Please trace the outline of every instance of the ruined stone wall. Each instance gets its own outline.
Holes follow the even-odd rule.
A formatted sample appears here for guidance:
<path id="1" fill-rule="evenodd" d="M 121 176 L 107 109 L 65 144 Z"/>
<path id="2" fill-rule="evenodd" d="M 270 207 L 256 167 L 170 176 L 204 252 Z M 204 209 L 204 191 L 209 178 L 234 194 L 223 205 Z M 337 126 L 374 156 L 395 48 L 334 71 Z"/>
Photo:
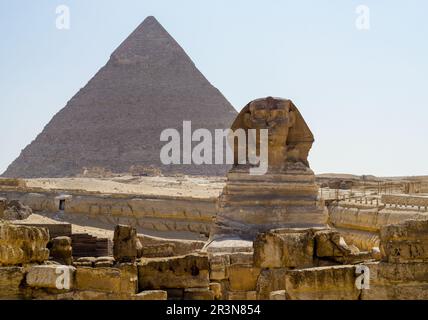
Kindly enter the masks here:
<path id="1" fill-rule="evenodd" d="M 130 195 L 110 195 L 75 193 L 66 193 L 72 196 L 66 198 L 64 213 L 87 215 L 90 218 L 113 226 L 117 224 L 127 224 L 150 230 L 166 232 L 170 231 L 200 233 L 208 235 L 216 211 L 215 207 L 216 199 L 207 199 L 158 196 L 149 197 Z M 32 193 L 15 191 L 3 192 L 0 195 L 12 199 L 16 199 L 29 206 L 36 212 L 48 212 L 53 213 L 59 211 L 59 201 L 57 197 L 61 192 L 44 192 Z"/>
<path id="2" fill-rule="evenodd" d="M 382 201 L 379 205 L 341 201 L 337 204 L 334 204 L 329 207 L 329 221 L 330 225 L 340 230 L 347 242 L 355 244 L 361 249 L 369 249 L 379 245 L 379 233 L 381 228 L 389 224 L 399 223 L 409 219 L 420 220 L 428 220 L 428 212 L 427 212 L 413 204 L 409 204 L 408 198 L 417 198 L 418 204 L 422 203 L 419 201 L 426 201 L 426 198 L 414 197 L 398 196 L 389 196 L 386 198 L 382 197 Z M 401 203 L 401 207 L 396 207 L 387 203 L 387 200 Z"/>
<path id="3" fill-rule="evenodd" d="M 325 228 L 298 229 L 294 228 L 272 230 L 258 235 L 254 243 L 252 252 L 237 252 L 209 253 L 198 250 L 188 254 L 178 256 L 136 259 L 141 254 L 135 231 L 126 226 L 117 226 L 115 233 L 115 244 L 114 257 L 82 258 L 68 265 L 57 264 L 50 259 L 59 248 L 52 247 L 49 262 L 45 247 L 48 237 L 47 229 L 0 224 L 0 244 L 8 246 L 11 250 L 1 256 L 6 265 L 0 267 L 0 299 L 68 299 L 159 300 L 163 299 L 180 300 L 212 300 L 216 299 L 233 300 L 285 300 L 325 300 L 428 299 L 428 221 L 411 220 L 402 223 L 382 227 L 380 234 L 381 252 L 363 252 L 345 242 L 337 230 Z M 56 242 L 69 251 L 65 237 Z M 36 245 L 29 247 L 23 243 L 31 239 Z M 361 268 L 366 276 L 361 283 Z M 27 254 L 16 255 L 20 248 Z M 129 238 L 126 231 L 133 231 Z"/>

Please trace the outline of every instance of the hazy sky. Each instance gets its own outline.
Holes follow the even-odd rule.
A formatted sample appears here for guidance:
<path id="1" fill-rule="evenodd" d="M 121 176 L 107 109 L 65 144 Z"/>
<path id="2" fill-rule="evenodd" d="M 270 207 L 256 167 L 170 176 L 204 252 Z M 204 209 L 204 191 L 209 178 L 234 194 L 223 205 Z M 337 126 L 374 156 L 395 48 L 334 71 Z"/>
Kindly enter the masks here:
<path id="1" fill-rule="evenodd" d="M 270 95 L 293 99 L 315 135 L 316 140 L 310 156 L 311 167 L 318 173 L 331 172 L 384 175 L 428 175 L 428 2 L 423 0 L 398 1 L 386 0 L 241 1 L 235 0 L 130 1 L 84 0 L 0 0 L 0 172 L 4 171 L 26 145 L 32 141 L 48 122 L 67 102 L 108 60 L 111 53 L 148 15 L 154 15 L 185 50 L 208 80 L 221 91 L 238 111 L 252 99 Z M 70 30 L 57 30 L 55 8 L 62 3 L 70 8 Z M 359 30 L 356 25 L 358 5 L 366 5 L 370 10 L 370 30 Z"/>

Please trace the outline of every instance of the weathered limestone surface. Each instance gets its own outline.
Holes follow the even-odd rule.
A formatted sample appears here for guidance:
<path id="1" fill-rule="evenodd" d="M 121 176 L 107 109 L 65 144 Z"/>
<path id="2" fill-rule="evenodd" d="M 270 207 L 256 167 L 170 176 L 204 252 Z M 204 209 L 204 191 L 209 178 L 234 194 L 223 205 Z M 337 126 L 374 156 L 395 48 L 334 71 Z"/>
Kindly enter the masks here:
<path id="1" fill-rule="evenodd" d="M 113 254 L 115 259 L 119 262 L 134 262 L 137 257 L 141 257 L 142 251 L 142 246 L 139 239 L 137 235 L 136 229 L 130 226 L 121 225 L 117 225 L 114 230 L 113 247 Z"/>
<path id="2" fill-rule="evenodd" d="M 24 272 L 24 268 L 20 267 L 0 267 L 0 299 L 18 299 L 22 298 L 22 292 L 20 288 L 21 285 L 24 281 L 25 274 Z"/>
<path id="3" fill-rule="evenodd" d="M 0 204 L 0 219 L 7 220 L 22 220 L 26 219 L 32 214 L 32 210 L 29 206 L 23 205 L 20 201 L 16 200 L 10 200 L 12 201 L 7 201 L 2 204 Z"/>
<path id="4" fill-rule="evenodd" d="M 184 294 L 183 299 L 186 300 L 214 300 L 214 295 L 213 291 L 211 291 L 209 287 L 205 288 L 188 288 L 184 289 Z"/>
<path id="5" fill-rule="evenodd" d="M 228 273 L 230 286 L 230 290 L 235 291 L 256 291 L 257 280 L 260 273 L 260 268 L 254 267 L 251 265 L 244 265 L 236 264 L 228 267 Z"/>
<path id="6" fill-rule="evenodd" d="M 49 233 L 47 229 L 41 228 L 13 225 L 0 222 L 0 265 L 12 265 L 27 264 L 33 262 L 42 262 L 48 259 L 49 255 L 49 251 L 46 247 L 49 240 Z"/>
<path id="7" fill-rule="evenodd" d="M 368 208 L 363 208 L 341 201 L 339 205 L 330 206 L 329 211 L 329 220 L 332 226 L 338 229 L 348 244 L 354 244 L 364 250 L 370 250 L 374 247 L 378 247 L 380 240 L 379 236 L 380 230 L 383 226 L 400 223 L 407 220 L 428 220 L 428 212 L 421 211 L 416 207 L 409 207 L 395 208 L 388 206 L 383 206 Z M 403 197 L 397 196 L 393 199 Z"/>
<path id="8" fill-rule="evenodd" d="M 256 290 L 257 294 L 257 300 L 270 300 L 270 293 L 274 291 L 285 290 L 285 276 L 288 269 L 284 268 L 276 268 L 274 269 L 266 269 L 262 270 L 258 279 L 257 284 Z"/>
<path id="9" fill-rule="evenodd" d="M 143 291 L 133 296 L 132 295 L 132 300 L 167 300 L 167 292 L 163 290 L 146 290 L 148 291 Z"/>
<path id="10" fill-rule="evenodd" d="M 428 220 L 419 221 L 417 220 L 409 220 L 402 223 L 393 225 L 389 225 L 382 227 L 380 232 L 381 244 L 381 251 L 383 256 L 386 261 L 393 263 L 424 262 L 428 262 Z"/>
<path id="11" fill-rule="evenodd" d="M 291 228 L 289 229 L 278 229 L 259 234 L 254 242 L 254 261 L 256 266 L 263 268 L 273 268 L 294 267 L 303 268 L 313 265 L 314 245 L 313 231 L 310 229 L 303 229 Z"/>
<path id="12" fill-rule="evenodd" d="M 140 234 L 139 233 L 138 237 L 142 246 L 142 256 L 151 258 L 152 257 L 163 257 L 183 255 L 189 254 L 203 248 L 205 244 L 205 241 L 190 240 L 170 239 L 161 238 Z"/>
<path id="13" fill-rule="evenodd" d="M 114 225 L 120 224 L 131 225 L 137 228 L 139 232 L 150 230 L 167 233 L 171 231 L 187 233 L 202 233 L 208 236 L 216 211 L 216 198 L 208 199 L 184 197 L 162 196 L 111 195 L 103 195 L 69 192 L 72 198 L 66 200 L 65 213 L 85 215 L 89 218 L 104 223 Z M 33 211 L 50 212 L 55 212 L 59 209 L 55 199 L 58 193 L 48 192 L 38 192 L 8 192 L 7 197 L 11 199 L 17 199 L 32 208 Z M 185 254 L 183 251 L 177 254 Z"/>
<path id="14" fill-rule="evenodd" d="M 336 230 L 340 232 L 340 234 L 348 244 L 352 244 L 356 246 L 362 250 L 370 250 L 374 247 L 380 247 L 380 238 L 378 232 L 371 232 L 352 229 L 336 228 Z"/>
<path id="15" fill-rule="evenodd" d="M 347 245 L 343 238 L 340 236 L 339 232 L 330 230 L 326 230 L 324 231 L 320 231 L 315 234 L 316 252 L 316 257 L 342 257 L 351 254 L 351 249 Z"/>
<path id="16" fill-rule="evenodd" d="M 318 201 L 318 190 L 312 170 L 310 170 L 307 158 L 314 139 L 312 134 L 296 107 L 290 100 L 269 97 L 250 102 L 239 114 L 232 126 L 233 131 L 241 129 L 248 133 L 250 129 L 269 129 L 267 173 L 262 175 L 254 175 L 248 160 L 252 150 L 247 146 L 245 150 L 240 149 L 235 138 L 235 144 L 234 166 L 228 174 L 226 184 L 219 199 L 216 223 L 211 232 L 211 239 L 219 239 L 232 236 L 238 236 L 243 239 L 253 240 L 259 232 L 264 232 L 274 228 L 324 226 L 327 222 L 327 210 Z M 246 164 L 242 164 L 238 156 L 240 151 L 245 151 L 246 157 Z M 259 151 L 261 147 L 258 141 L 255 148 Z"/>
<path id="17" fill-rule="evenodd" d="M 403 195 L 382 195 L 381 202 L 389 205 L 410 206 L 421 207 L 425 208 L 428 207 L 428 197 L 415 196 Z"/>
<path id="18" fill-rule="evenodd" d="M 225 296 L 226 298 L 226 300 L 257 300 L 256 291 L 227 291 Z"/>
<path id="19" fill-rule="evenodd" d="M 361 298 L 364 300 L 412 300 L 417 299 L 424 300 L 428 299 L 428 262 L 416 263 L 396 263 L 374 262 L 372 263 L 363 263 L 370 269 L 370 289 L 366 290 L 362 290 Z"/>
<path id="20" fill-rule="evenodd" d="M 137 267 L 132 264 L 127 264 L 112 268 L 103 268 L 77 267 L 76 272 L 76 284 L 75 286 L 76 290 L 85 291 L 99 291 L 107 293 L 122 294 L 126 294 L 128 295 L 137 293 Z"/>
<path id="21" fill-rule="evenodd" d="M 138 266 L 139 288 L 141 291 L 146 290 L 170 288 L 195 288 L 208 287 L 210 282 L 209 279 L 209 268 L 208 255 L 192 254 L 188 255 L 168 258 L 142 258 Z"/>
<path id="22" fill-rule="evenodd" d="M 269 300 L 286 300 L 286 291 L 284 290 L 279 290 L 277 291 L 272 291 L 269 296 Z"/>
<path id="23" fill-rule="evenodd" d="M 287 295 L 293 300 L 355 300 L 359 299 L 360 292 L 355 285 L 356 278 L 355 271 L 355 266 L 351 265 L 344 265 L 342 266 L 336 266 L 322 267 L 294 270 L 289 270 L 286 274 L 285 278 Z"/>
<path id="24" fill-rule="evenodd" d="M 215 282 L 211 282 L 209 286 L 209 287 L 213 294 L 213 298 L 216 300 L 221 300 L 223 295 L 222 292 L 222 288 L 221 283 Z"/>
<path id="25" fill-rule="evenodd" d="M 72 255 L 72 245 L 71 247 L 72 242 L 70 237 L 64 237 L 66 236 L 62 237 L 57 237 L 51 240 L 50 255 L 53 259 L 53 260 L 66 265 L 71 265 L 73 260 Z"/>

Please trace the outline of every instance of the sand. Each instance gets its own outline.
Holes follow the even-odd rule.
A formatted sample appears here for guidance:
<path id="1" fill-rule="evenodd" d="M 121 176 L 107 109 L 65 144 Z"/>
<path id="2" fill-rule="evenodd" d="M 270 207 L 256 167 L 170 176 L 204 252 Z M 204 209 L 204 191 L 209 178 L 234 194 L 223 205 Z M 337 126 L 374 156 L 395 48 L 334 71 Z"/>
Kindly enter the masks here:
<path id="1" fill-rule="evenodd" d="M 27 187 L 34 188 L 40 188 L 48 190 L 56 189 L 69 190 L 81 190 L 111 194 L 128 194 L 178 196 L 200 198 L 216 198 L 220 193 L 225 183 L 225 178 L 217 177 L 197 177 L 193 176 L 175 177 L 144 177 L 123 176 L 112 178 L 49 178 L 27 179 L 25 180 Z"/>

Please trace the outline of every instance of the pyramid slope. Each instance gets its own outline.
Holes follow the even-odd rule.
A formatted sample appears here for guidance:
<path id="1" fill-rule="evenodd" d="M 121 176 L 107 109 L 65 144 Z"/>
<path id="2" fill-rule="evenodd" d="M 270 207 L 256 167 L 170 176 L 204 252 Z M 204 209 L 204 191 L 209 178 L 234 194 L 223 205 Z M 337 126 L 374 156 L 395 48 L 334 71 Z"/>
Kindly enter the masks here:
<path id="1" fill-rule="evenodd" d="M 181 132 L 183 120 L 192 120 L 192 129 L 205 128 L 212 130 L 219 128 L 228 128 L 237 114 L 235 110 L 222 94 L 210 84 L 179 45 L 153 17 L 148 17 L 113 53 L 110 59 L 84 87 L 52 119 L 34 141 L 23 150 L 18 158 L 11 164 L 3 175 L 7 177 L 61 177 L 72 176 L 80 173 L 83 167 L 103 167 L 114 172 L 127 172 L 132 165 L 156 166 L 166 173 L 221 175 L 227 173 L 228 165 L 185 165 L 163 166 L 159 158 L 160 150 L 165 142 L 160 142 L 160 132 L 167 128 L 175 128 Z"/>

